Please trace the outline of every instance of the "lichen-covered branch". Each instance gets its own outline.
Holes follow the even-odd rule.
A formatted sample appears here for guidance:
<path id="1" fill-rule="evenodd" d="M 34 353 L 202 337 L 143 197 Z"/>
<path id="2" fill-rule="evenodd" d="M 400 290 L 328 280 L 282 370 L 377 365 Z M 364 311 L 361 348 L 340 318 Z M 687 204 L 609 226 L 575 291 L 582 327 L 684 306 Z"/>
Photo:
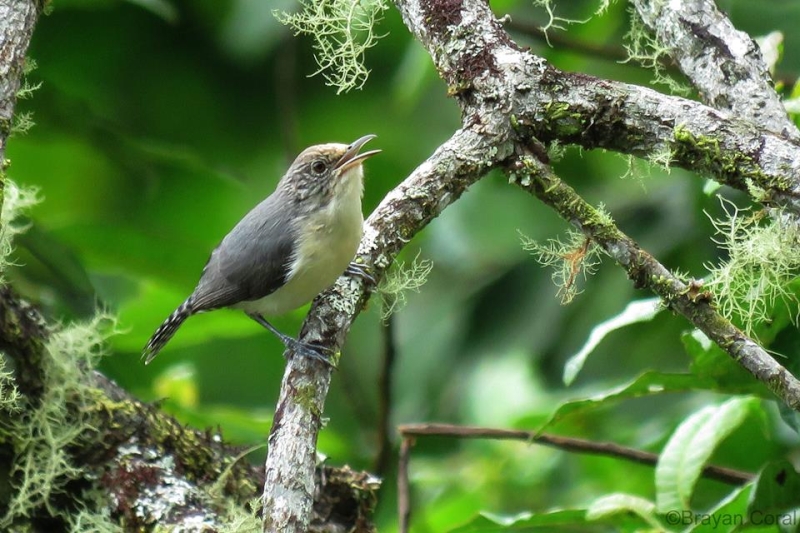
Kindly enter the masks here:
<path id="1" fill-rule="evenodd" d="M 25 57 L 39 12 L 41 8 L 40 2 L 32 0 L 0 0 L 0 173 L 5 169 L 5 150 L 8 137 L 11 132 L 13 121 L 14 108 L 25 62 Z"/>
<path id="2" fill-rule="evenodd" d="M 734 118 L 701 104 L 676 97 L 666 96 L 647 88 L 596 79 L 573 73 L 553 72 L 539 78 L 543 84 L 555 87 L 547 93 L 537 95 L 538 102 L 520 101 L 519 114 L 514 117 L 516 128 L 521 134 L 547 142 L 556 140 L 589 148 L 603 148 L 693 170 L 701 175 L 746 192 L 763 205 L 782 207 L 795 214 L 800 214 L 800 145 L 780 136 L 757 128 L 750 122 Z"/>
<path id="3" fill-rule="evenodd" d="M 365 223 L 365 233 L 358 252 L 359 259 L 369 266 L 371 275 L 379 281 L 401 248 L 445 208 L 457 199 L 470 186 L 507 155 L 492 149 L 496 142 L 471 128 L 458 131 L 399 185 L 387 195 Z M 310 481 L 315 463 L 315 446 L 331 376 L 331 369 L 307 358 L 291 357 L 287 365 L 269 443 L 264 492 L 265 531 L 305 532 L 311 507 L 313 493 Z M 300 337 L 302 341 L 340 349 L 353 321 L 368 299 L 371 289 L 360 279 L 344 276 L 329 290 L 316 300 L 304 324 Z"/>
<path id="4" fill-rule="evenodd" d="M 649 289 L 661 297 L 663 303 L 683 316 L 704 333 L 757 379 L 766 384 L 775 395 L 794 410 L 800 410 L 800 381 L 776 361 L 757 343 L 719 314 L 714 306 L 712 293 L 703 289 L 702 282 L 695 280 L 685 282 L 673 274 L 650 254 L 640 248 L 637 243 L 618 229 L 611 219 L 603 215 L 584 200 L 568 185 L 552 172 L 551 168 L 530 154 L 524 154 L 510 161 L 509 172 L 515 184 L 535 195 L 595 242 L 611 257 L 624 268 L 636 287 Z"/>
<path id="5" fill-rule="evenodd" d="M 731 22 L 716 6 L 712 0 L 687 0 L 680 2 L 667 2 L 651 0 L 633 0 L 636 11 L 646 26 L 654 33 L 660 50 L 675 60 L 681 70 L 698 90 L 701 98 L 710 106 L 749 121 L 766 130 L 796 141 L 800 140 L 800 133 L 788 117 L 778 95 L 774 89 L 770 74 L 757 44 L 745 33 L 735 29 Z"/>
<path id="6" fill-rule="evenodd" d="M 746 192 L 764 204 L 783 207 L 800 215 L 800 144 L 779 134 L 755 127 L 753 123 L 688 99 L 665 95 L 644 87 L 558 70 L 539 57 L 519 48 L 509 37 L 486 3 L 480 0 L 459 2 L 431 2 L 404 0 L 396 2 L 407 25 L 431 55 L 438 71 L 461 106 L 464 124 L 484 124 L 488 121 L 492 130 L 513 129 L 520 135 L 547 143 L 556 140 L 563 144 L 576 144 L 586 148 L 603 148 L 685 168 Z"/>

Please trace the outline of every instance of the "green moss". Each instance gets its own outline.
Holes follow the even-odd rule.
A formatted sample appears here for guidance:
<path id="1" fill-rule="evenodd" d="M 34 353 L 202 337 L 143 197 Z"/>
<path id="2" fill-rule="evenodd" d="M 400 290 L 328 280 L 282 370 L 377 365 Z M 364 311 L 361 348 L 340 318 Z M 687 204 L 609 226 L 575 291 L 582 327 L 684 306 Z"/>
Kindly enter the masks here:
<path id="1" fill-rule="evenodd" d="M 104 339 L 113 329 L 114 322 L 104 315 L 99 315 L 90 322 L 72 324 L 52 332 L 44 347 L 43 364 L 43 391 L 37 405 L 25 405 L 26 416 L 13 421 L 9 432 L 14 435 L 15 455 L 12 471 L 14 491 L 5 516 L 0 519 L 0 526 L 10 527 L 18 517 L 30 516 L 36 509 L 45 508 L 52 517 L 60 516 L 67 522 L 70 518 L 61 510 L 52 506 L 56 496 L 63 492 L 69 482 L 82 477 L 83 471 L 72 462 L 68 450 L 96 434 L 96 429 L 88 412 L 72 409 L 74 405 L 84 405 L 93 395 L 93 388 L 85 369 L 93 367 L 100 355 Z"/>
<path id="2" fill-rule="evenodd" d="M 728 201 L 721 199 L 727 218 L 712 221 L 717 231 L 717 243 L 727 250 L 727 258 L 716 265 L 708 265 L 710 275 L 707 284 L 717 295 L 720 312 L 728 319 L 740 325 L 751 336 L 756 327 L 770 322 L 776 314 L 776 306 L 784 306 L 795 322 L 798 315 L 798 298 L 792 284 L 800 274 L 800 232 L 795 224 L 782 221 L 779 214 L 770 219 L 759 213 L 751 214 Z"/>
<path id="3" fill-rule="evenodd" d="M 433 267 L 433 262 L 427 259 L 419 260 L 419 253 L 407 267 L 404 262 L 396 261 L 394 268 L 386 272 L 377 289 L 383 302 L 381 313 L 382 320 L 386 322 L 392 314 L 402 309 L 407 304 L 407 291 L 419 292 L 426 281 Z"/>
<path id="4" fill-rule="evenodd" d="M 569 114 L 569 104 L 565 102 L 560 102 L 554 101 L 552 102 L 548 102 L 544 109 L 545 117 L 549 120 L 557 120 L 566 116 Z"/>
<path id="5" fill-rule="evenodd" d="M 683 125 L 677 125 L 674 130 L 674 135 L 673 157 L 687 165 L 707 174 L 711 178 L 739 189 L 749 191 L 756 201 L 763 201 L 768 200 L 769 191 L 788 191 L 792 187 L 788 178 L 768 176 L 762 172 L 753 157 L 743 153 L 721 149 L 719 140 L 709 136 L 696 135 Z"/>
<path id="6" fill-rule="evenodd" d="M 295 398 L 297 403 L 316 417 L 321 417 L 322 413 L 316 400 L 317 394 L 316 389 L 311 385 L 305 385 L 297 388 L 295 391 Z"/>
<path id="7" fill-rule="evenodd" d="M 628 54 L 628 61 L 634 61 L 654 72 L 654 82 L 666 85 L 673 93 L 686 95 L 690 92 L 688 87 L 665 75 L 663 58 L 669 60 L 672 55 L 669 45 L 662 45 L 652 33 L 634 8 L 630 8 L 630 28 L 625 37 L 627 43 L 625 47 Z"/>
<path id="8" fill-rule="evenodd" d="M 576 296 L 582 292 L 582 280 L 595 273 L 600 263 L 601 248 L 583 234 L 575 230 L 570 230 L 567 234 L 567 239 L 564 243 L 558 238 L 548 240 L 546 244 L 541 244 L 530 238 L 520 233 L 523 249 L 531 252 L 542 266 L 552 267 L 553 271 L 551 278 L 558 288 L 558 292 L 562 305 L 570 303 Z"/>
<path id="9" fill-rule="evenodd" d="M 7 413 L 13 413 L 18 412 L 21 406 L 21 400 L 19 392 L 15 384 L 13 372 L 5 370 L 6 362 L 5 357 L 0 354 L 0 411 Z M 0 433 L 5 431 L 0 424 Z"/>
<path id="10" fill-rule="evenodd" d="M 5 179 L 3 183 L 2 208 L 0 212 L 0 274 L 8 263 L 8 257 L 13 249 L 13 238 L 28 227 L 18 222 L 19 216 L 31 207 L 39 202 L 36 189 L 18 187 L 13 181 Z"/>
<path id="11" fill-rule="evenodd" d="M 70 533 L 121 533 L 125 530 L 113 521 L 109 512 L 102 510 L 92 510 L 84 508 L 70 516 L 69 523 L 69 529 Z"/>
<path id="12" fill-rule="evenodd" d="M 448 85 L 446 93 L 448 97 L 455 97 L 467 91 L 473 87 L 470 81 L 459 81 L 457 84 Z"/>
<path id="13" fill-rule="evenodd" d="M 223 524 L 219 529 L 219 533 L 252 533 L 261 531 L 263 527 L 263 523 L 258 514 L 262 505 L 260 499 L 254 499 L 246 506 L 237 505 L 228 499 L 222 511 L 222 520 Z"/>

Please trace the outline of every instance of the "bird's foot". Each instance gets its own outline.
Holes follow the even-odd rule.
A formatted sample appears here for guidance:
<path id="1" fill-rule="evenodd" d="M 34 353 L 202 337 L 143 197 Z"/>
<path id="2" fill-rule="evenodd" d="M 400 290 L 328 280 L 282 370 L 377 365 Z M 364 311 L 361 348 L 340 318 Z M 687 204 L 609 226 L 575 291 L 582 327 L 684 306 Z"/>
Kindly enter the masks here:
<path id="1" fill-rule="evenodd" d="M 310 343 L 305 343 L 288 336 L 283 336 L 281 340 L 286 348 L 292 352 L 307 358 L 321 362 L 332 369 L 336 369 L 337 367 L 333 359 L 335 355 L 335 351 L 327 347 L 318 344 Z"/>
<path id="2" fill-rule="evenodd" d="M 286 349 L 314 360 L 320 361 L 331 368 L 336 369 L 333 359 L 335 352 L 327 347 L 315 344 L 302 342 L 281 332 L 261 315 L 256 313 L 249 313 L 250 317 L 278 337 L 284 345 Z"/>
<path id="3" fill-rule="evenodd" d="M 367 266 L 361 263 L 350 262 L 348 266 L 345 271 L 345 275 L 346 274 L 352 275 L 360 278 L 373 288 L 378 284 L 376 280 L 369 271 Z"/>

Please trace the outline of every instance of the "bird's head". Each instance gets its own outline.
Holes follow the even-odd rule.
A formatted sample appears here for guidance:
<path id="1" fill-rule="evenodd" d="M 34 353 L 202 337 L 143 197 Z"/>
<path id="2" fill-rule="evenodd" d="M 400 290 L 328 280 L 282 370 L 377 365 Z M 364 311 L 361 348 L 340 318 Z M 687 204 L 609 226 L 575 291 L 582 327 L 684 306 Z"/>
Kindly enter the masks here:
<path id="1" fill-rule="evenodd" d="M 359 153 L 360 149 L 376 135 L 366 135 L 348 145 L 336 143 L 322 144 L 309 147 L 298 155 L 281 181 L 280 186 L 290 192 L 295 201 L 302 202 L 318 198 L 316 205 L 324 205 L 335 196 L 350 191 L 357 191 L 360 196 L 363 185 L 363 175 L 362 164 L 364 160 L 380 152 L 380 150 L 373 150 Z"/>

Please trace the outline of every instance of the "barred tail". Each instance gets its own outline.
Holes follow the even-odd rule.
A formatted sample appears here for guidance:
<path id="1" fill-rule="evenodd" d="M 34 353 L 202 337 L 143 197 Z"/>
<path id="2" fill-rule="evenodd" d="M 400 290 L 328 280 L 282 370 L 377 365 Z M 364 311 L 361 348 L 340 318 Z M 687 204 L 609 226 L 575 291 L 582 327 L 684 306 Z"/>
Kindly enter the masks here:
<path id="1" fill-rule="evenodd" d="M 173 336 L 177 330 L 187 318 L 193 314 L 193 298 L 189 297 L 186 301 L 177 308 L 159 327 L 155 332 L 143 350 L 142 357 L 146 365 L 150 363 Z"/>

